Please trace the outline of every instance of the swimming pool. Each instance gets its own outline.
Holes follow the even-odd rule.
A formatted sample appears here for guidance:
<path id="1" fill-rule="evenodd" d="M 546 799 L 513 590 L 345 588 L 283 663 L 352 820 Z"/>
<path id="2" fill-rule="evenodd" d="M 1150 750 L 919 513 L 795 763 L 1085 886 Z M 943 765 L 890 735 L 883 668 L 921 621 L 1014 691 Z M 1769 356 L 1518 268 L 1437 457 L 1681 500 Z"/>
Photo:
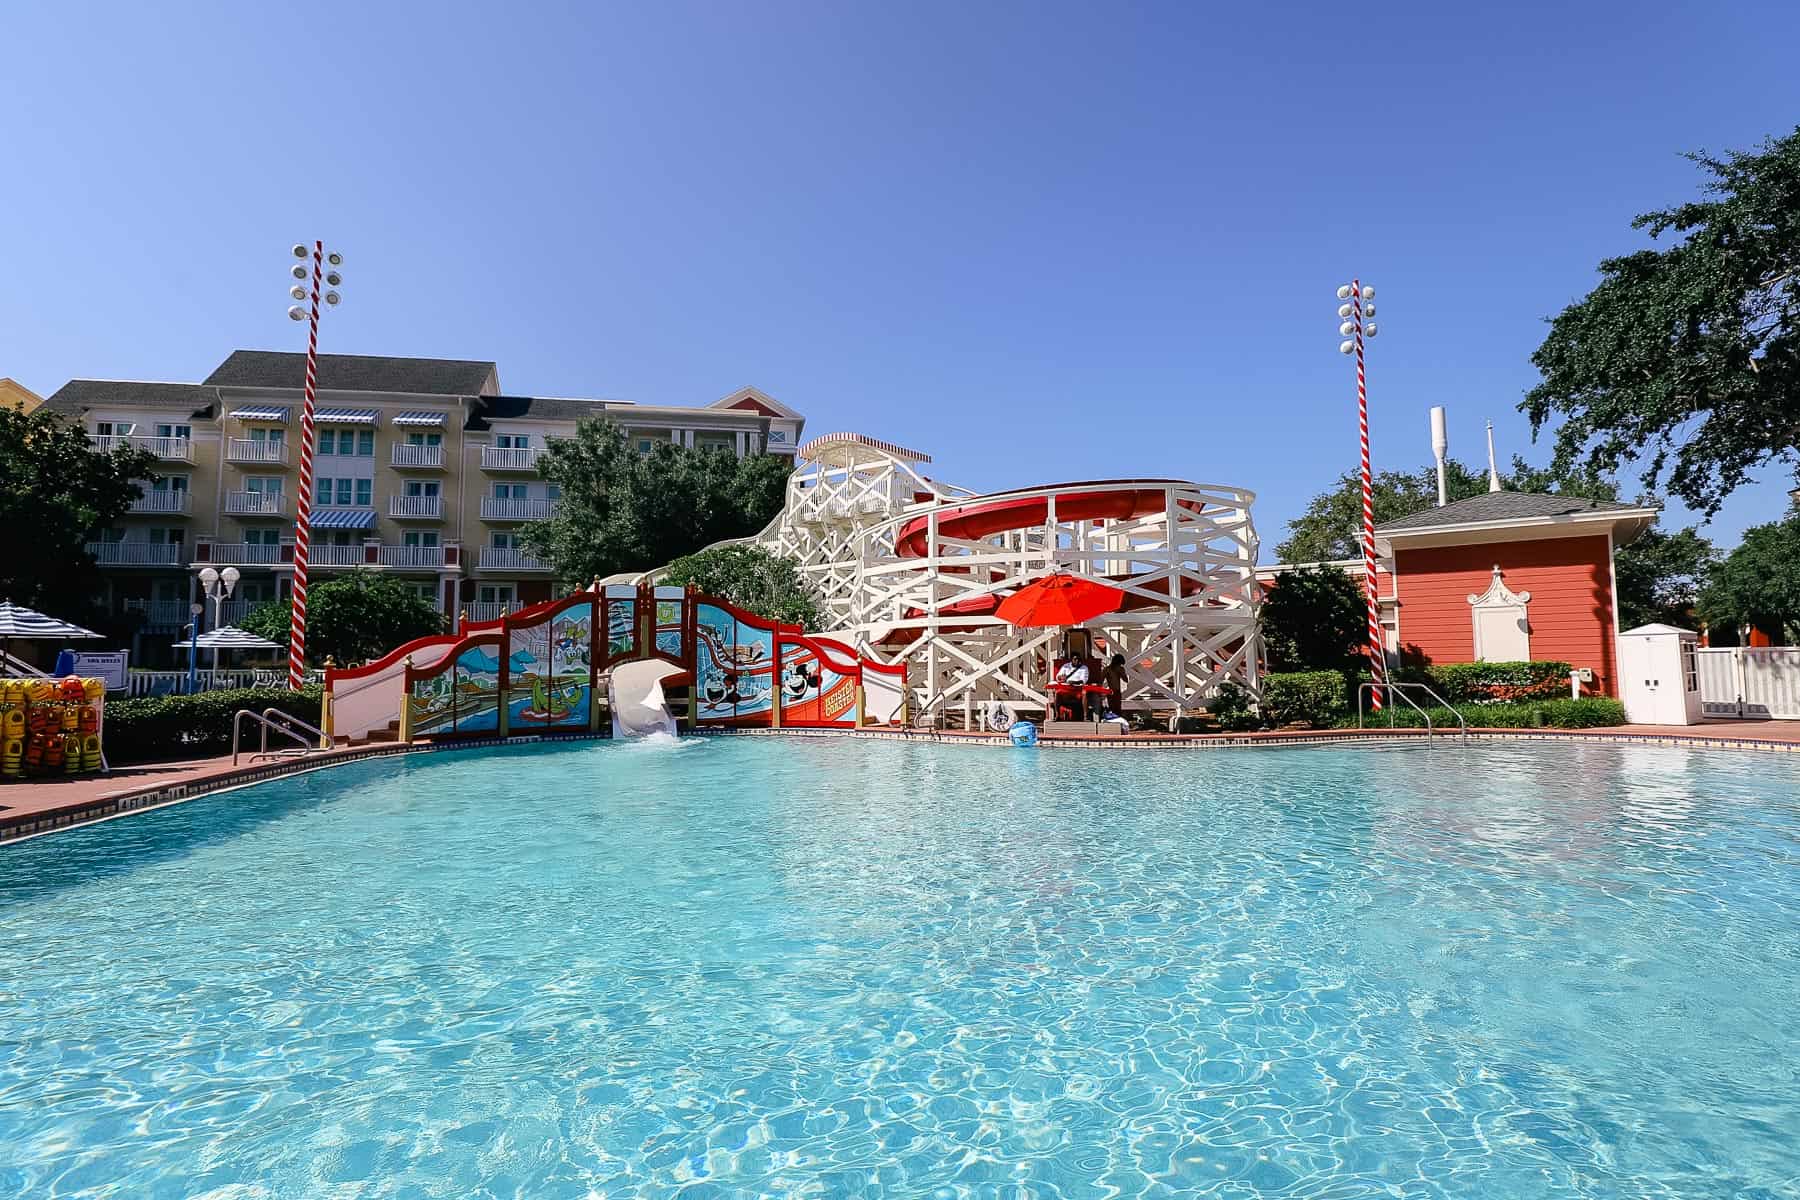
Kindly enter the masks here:
<path id="1" fill-rule="evenodd" d="M 0 853 L 0 1195 L 157 1197 L 1030 1196 L 1776 1197 L 1799 1180 L 1800 761 L 1787 756 L 1558 743 L 1243 752 L 1015 750 L 826 739 L 750 739 L 515 747 L 362 762 L 41 839 Z"/>

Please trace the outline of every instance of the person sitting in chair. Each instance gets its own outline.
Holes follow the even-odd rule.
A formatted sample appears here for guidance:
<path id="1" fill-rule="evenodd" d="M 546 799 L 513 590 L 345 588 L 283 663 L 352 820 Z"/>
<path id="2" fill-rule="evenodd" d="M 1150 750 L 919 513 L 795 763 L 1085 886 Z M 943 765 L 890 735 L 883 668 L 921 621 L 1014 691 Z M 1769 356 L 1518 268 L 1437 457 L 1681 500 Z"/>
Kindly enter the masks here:
<path id="1" fill-rule="evenodd" d="M 1089 668 L 1085 657 L 1073 653 L 1056 669 L 1055 680 L 1057 687 L 1059 711 L 1067 704 L 1074 713 L 1078 713 L 1082 705 L 1083 689 L 1089 681 Z"/>

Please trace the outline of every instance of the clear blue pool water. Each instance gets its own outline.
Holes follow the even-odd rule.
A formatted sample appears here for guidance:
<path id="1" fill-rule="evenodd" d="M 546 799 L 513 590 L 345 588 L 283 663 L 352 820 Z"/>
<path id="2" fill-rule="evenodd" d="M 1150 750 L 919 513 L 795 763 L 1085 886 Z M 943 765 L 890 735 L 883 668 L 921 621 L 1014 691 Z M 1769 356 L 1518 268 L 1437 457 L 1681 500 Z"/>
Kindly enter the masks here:
<path id="1" fill-rule="evenodd" d="M 824 740 L 725 739 L 676 745 L 586 744 L 419 756 L 327 771 L 0 849 L 0 1196 L 175 1198 L 810 1196 L 1629 1197 L 1792 1198 L 1800 1170 L 1800 760 L 1661 748 L 1545 745 L 1215 753 L 1023 751 Z"/>

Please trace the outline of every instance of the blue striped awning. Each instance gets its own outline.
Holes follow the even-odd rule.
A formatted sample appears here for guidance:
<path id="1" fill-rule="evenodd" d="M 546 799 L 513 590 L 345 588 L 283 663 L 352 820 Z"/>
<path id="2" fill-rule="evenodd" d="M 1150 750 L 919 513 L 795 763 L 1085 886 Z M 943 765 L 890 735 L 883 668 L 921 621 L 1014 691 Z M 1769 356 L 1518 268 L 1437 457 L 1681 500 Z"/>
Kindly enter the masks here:
<path id="1" fill-rule="evenodd" d="M 345 508 L 321 508 L 312 512 L 310 524 L 312 529 L 368 529 L 375 525 L 376 515 L 373 509 Z"/>
<path id="2" fill-rule="evenodd" d="M 393 418 L 392 425 L 401 426 L 441 427 L 446 423 L 447 414 L 443 412 L 421 411 L 403 411 Z"/>
<path id="3" fill-rule="evenodd" d="M 231 411 L 229 415 L 237 420 L 288 423 L 290 414 L 290 406 L 262 406 L 241 408 Z"/>
<path id="4" fill-rule="evenodd" d="M 378 410 L 368 409 L 325 409 L 316 411 L 314 419 L 318 423 L 345 424 L 377 424 L 379 416 Z"/>

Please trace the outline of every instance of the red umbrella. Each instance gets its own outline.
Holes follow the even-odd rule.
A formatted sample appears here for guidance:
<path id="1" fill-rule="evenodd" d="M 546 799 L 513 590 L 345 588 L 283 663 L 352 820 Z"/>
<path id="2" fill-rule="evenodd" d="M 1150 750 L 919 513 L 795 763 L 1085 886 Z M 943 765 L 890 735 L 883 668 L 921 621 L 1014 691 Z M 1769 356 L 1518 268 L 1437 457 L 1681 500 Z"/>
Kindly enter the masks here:
<path id="1" fill-rule="evenodd" d="M 1099 615 L 1118 610 L 1125 595 L 1117 588 L 1068 574 L 1056 574 L 1036 580 L 1002 601 L 996 609 L 996 615 L 1013 625 L 1029 627 L 1052 627 L 1077 625 Z"/>

